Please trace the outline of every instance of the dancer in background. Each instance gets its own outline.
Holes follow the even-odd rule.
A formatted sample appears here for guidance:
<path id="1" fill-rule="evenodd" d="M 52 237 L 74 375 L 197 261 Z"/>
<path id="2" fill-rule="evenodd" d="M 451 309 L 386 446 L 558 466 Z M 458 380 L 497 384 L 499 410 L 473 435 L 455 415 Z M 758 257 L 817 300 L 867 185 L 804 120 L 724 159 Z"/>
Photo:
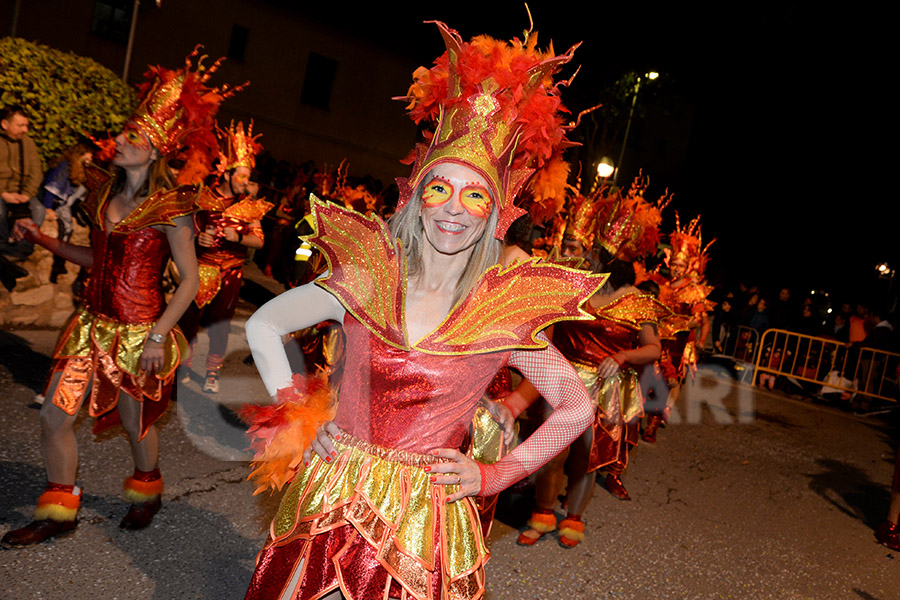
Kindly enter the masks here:
<path id="1" fill-rule="evenodd" d="M 594 402 L 596 415 L 593 425 L 567 448 L 539 471 L 535 483 L 536 509 L 517 541 L 521 545 L 530 546 L 557 527 L 554 511 L 565 473 L 568 514 L 559 524 L 559 544 L 565 548 L 573 548 L 585 539 L 582 516 L 592 497 L 596 470 L 606 467 L 605 489 L 620 499 L 631 499 L 620 478 L 628 462 L 628 448 L 637 444 L 643 398 L 635 367 L 651 363 L 660 357 L 660 343 L 656 330 L 657 323 L 671 313 L 658 302 L 635 288 L 632 261 L 654 248 L 658 240 L 659 208 L 642 199 L 643 188 L 637 181 L 625 197 L 600 189 L 585 197 L 574 191 L 570 199 L 569 215 L 562 243 L 561 255 L 584 257 L 594 272 L 610 273 L 607 283 L 589 299 L 586 308 L 596 320 L 559 323 L 553 327 L 552 342 L 579 374 Z M 504 402 L 516 414 L 521 413 L 525 405 L 514 394 Z"/>
<path id="2" fill-rule="evenodd" d="M 219 370 L 225 358 L 231 321 L 236 309 L 243 275 L 243 267 L 249 248 L 263 248 L 264 238 L 260 220 L 274 205 L 247 195 L 251 172 L 255 165 L 255 156 L 263 149 L 252 132 L 252 122 L 245 133 L 243 123 L 236 124 L 232 123 L 227 131 L 218 131 L 224 150 L 220 158 L 220 164 L 224 169 L 217 186 L 206 190 L 199 199 L 200 210 L 195 217 L 197 236 L 197 255 L 200 277 L 200 287 L 196 297 L 179 321 L 182 331 L 193 347 L 201 325 L 207 328 L 209 336 L 209 348 L 202 391 L 212 393 L 219 393 Z M 189 374 L 184 374 L 181 380 L 189 380 Z M 188 369 L 191 365 L 189 360 L 183 368 Z"/>
<path id="3" fill-rule="evenodd" d="M 214 143 L 213 116 L 227 91 L 209 88 L 204 84 L 215 69 L 193 68 L 194 51 L 180 70 L 152 69 L 142 88 L 141 103 L 116 140 L 110 173 L 95 166 L 87 167 L 86 186 L 90 190 L 84 206 L 92 225 L 90 248 L 43 235 L 33 223 L 18 223 L 17 235 L 30 240 L 75 263 L 92 269 L 82 305 L 64 328 L 53 355 L 52 368 L 41 411 L 41 445 L 47 476 L 46 490 L 40 497 L 33 522 L 2 537 L 5 546 L 26 546 L 75 529 L 82 493 L 76 482 L 78 456 L 73 426 L 79 409 L 87 398 L 91 416 L 96 417 L 95 433 L 121 423 L 129 437 L 136 470 L 124 481 L 125 494 L 132 504 L 119 526 L 126 529 L 146 528 L 160 507 L 163 484 L 159 467 L 159 441 L 154 423 L 167 408 L 177 366 L 189 348 L 176 323 L 197 292 L 198 280 L 191 215 L 196 210 L 197 186 L 177 186 L 167 166 L 167 158 L 186 145 L 194 163 L 203 163 L 204 150 Z M 183 277 L 167 306 L 161 284 L 163 272 L 171 255 Z"/>
<path id="4" fill-rule="evenodd" d="M 680 318 L 671 320 L 662 328 L 660 334 L 663 341 L 663 356 L 659 363 L 669 391 L 665 406 L 660 402 L 652 408 L 648 408 L 648 423 L 642 435 L 643 439 L 650 443 L 655 442 L 658 429 L 667 422 L 671 410 L 678 398 L 687 374 L 696 367 L 698 348 L 704 348 L 710 327 L 707 314 L 715 305 L 707 299 L 713 288 L 704 281 L 705 268 L 709 258 L 707 252 L 711 243 L 703 245 L 698 216 L 688 226 L 683 228 L 676 212 L 676 226 L 670 237 L 671 249 L 666 249 L 665 263 L 670 272 L 669 279 L 656 272 L 648 273 L 639 278 L 639 283 L 648 279 L 655 281 L 660 287 L 659 300 Z"/>

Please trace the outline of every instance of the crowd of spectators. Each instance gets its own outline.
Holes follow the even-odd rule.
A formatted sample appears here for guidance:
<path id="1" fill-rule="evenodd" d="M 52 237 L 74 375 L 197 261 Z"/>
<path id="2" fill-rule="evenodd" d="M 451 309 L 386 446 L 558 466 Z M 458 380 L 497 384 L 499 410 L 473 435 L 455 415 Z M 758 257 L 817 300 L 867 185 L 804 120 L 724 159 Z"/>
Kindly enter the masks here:
<path id="1" fill-rule="evenodd" d="M 769 295 L 758 287 L 741 284 L 735 289 L 720 292 L 712 317 L 712 332 L 709 351 L 730 356 L 780 372 L 818 382 L 831 382 L 840 396 L 847 400 L 852 394 L 846 388 L 890 396 L 896 392 L 896 383 L 900 378 L 900 359 L 887 353 L 900 354 L 900 337 L 895 312 L 883 303 L 848 302 L 834 303 L 824 294 L 811 294 L 797 300 L 789 287 L 781 287 L 776 294 Z M 772 389 L 780 379 L 777 375 L 760 371 L 756 384 Z M 768 330 L 779 330 L 765 336 Z"/>
<path id="2" fill-rule="evenodd" d="M 90 140 L 84 140 L 69 148 L 43 172 L 36 147 L 28 135 L 29 118 L 21 107 L 11 105 L 0 113 L 0 277 L 0 281 L 10 292 L 16 285 L 16 279 L 29 275 L 22 262 L 35 250 L 29 242 L 12 240 L 11 234 L 15 220 L 30 217 L 39 227 L 45 218 L 57 221 L 59 238 L 68 240 L 72 233 L 78 205 L 84 198 L 84 165 L 92 161 L 94 147 Z M 265 247 L 255 253 L 254 260 L 265 273 L 289 287 L 302 283 L 306 264 L 295 260 L 300 234 L 304 233 L 302 220 L 307 215 L 309 194 L 351 205 L 362 211 L 376 210 L 384 215 L 386 208 L 396 204 L 396 186 L 387 187 L 371 176 L 351 177 L 345 165 L 334 167 L 325 165 L 320 171 L 312 160 L 297 164 L 277 159 L 265 151 L 259 155 L 251 180 L 258 189 L 254 194 L 271 201 L 275 205 L 262 221 L 266 242 Z M 63 259 L 54 259 L 49 279 L 54 283 L 67 268 Z"/>

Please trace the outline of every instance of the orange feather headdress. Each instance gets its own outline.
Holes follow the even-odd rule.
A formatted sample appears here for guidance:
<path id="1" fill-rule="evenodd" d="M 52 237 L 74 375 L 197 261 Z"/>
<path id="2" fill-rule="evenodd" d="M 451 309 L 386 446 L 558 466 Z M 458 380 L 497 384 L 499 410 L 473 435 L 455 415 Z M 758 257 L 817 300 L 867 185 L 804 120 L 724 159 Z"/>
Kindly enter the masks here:
<path id="1" fill-rule="evenodd" d="M 703 246 L 700 224 L 700 216 L 695 217 L 686 227 L 682 227 L 678 213 L 676 213 L 676 227 L 669 237 L 671 249 L 665 249 L 665 265 L 670 268 L 672 260 L 679 259 L 686 263 L 686 275 L 702 278 L 709 258 L 708 249 L 715 240 Z"/>
<path id="2" fill-rule="evenodd" d="M 129 120 L 141 129 L 162 156 L 171 156 L 177 154 L 185 159 L 190 167 L 182 171 L 193 174 L 189 179 L 200 178 L 211 170 L 211 162 L 219 153 L 216 137 L 214 117 L 222 101 L 245 87 L 247 82 L 234 88 L 226 84 L 216 87 L 208 87 L 207 82 L 217 70 L 223 59 L 219 59 L 208 68 L 203 65 L 204 56 L 199 57 L 195 66 L 192 61 L 199 55 L 199 44 L 186 58 L 183 68 L 172 70 L 160 66 L 150 67 L 145 74 L 146 81 L 139 86 L 140 104 Z M 179 181 L 183 183 L 185 178 L 180 173 Z"/>
<path id="3" fill-rule="evenodd" d="M 537 49 L 537 34 L 527 35 L 525 40 L 501 41 L 480 35 L 467 42 L 442 22 L 436 22 L 448 50 L 428 69 L 421 67 L 414 72 L 414 82 L 404 99 L 409 101 L 410 116 L 417 124 L 426 121 L 437 124 L 429 144 L 420 144 L 414 149 L 413 169 L 409 178 L 397 178 L 400 189 L 399 209 L 408 202 L 429 171 L 438 163 L 453 162 L 472 168 L 484 178 L 499 209 L 499 220 L 494 236 L 501 240 L 509 226 L 526 211 L 513 205 L 514 198 L 539 170 L 553 175 L 541 179 L 540 199 L 563 197 L 568 170 L 561 158 L 562 150 L 569 145 L 562 116 L 566 111 L 561 102 L 558 88 L 567 81 L 554 83 L 553 76 L 571 60 L 576 46 L 556 57 L 551 46 L 545 53 Z"/>

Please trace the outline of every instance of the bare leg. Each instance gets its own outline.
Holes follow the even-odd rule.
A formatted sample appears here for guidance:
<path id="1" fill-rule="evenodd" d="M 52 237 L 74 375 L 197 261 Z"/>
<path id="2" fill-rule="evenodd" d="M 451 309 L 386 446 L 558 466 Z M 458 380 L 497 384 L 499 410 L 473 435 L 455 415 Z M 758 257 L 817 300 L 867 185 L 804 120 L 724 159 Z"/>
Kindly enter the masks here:
<path id="1" fill-rule="evenodd" d="M 149 428 L 144 437 L 140 440 L 141 404 L 129 395 L 123 392 L 119 394 L 118 408 L 123 427 L 129 435 L 135 466 L 142 471 L 152 471 L 159 467 L 159 446 L 158 433 L 154 425 Z"/>
<path id="2" fill-rule="evenodd" d="M 570 452 L 571 445 L 538 470 L 535 481 L 535 495 L 536 507 L 529 522 L 530 526 L 521 533 L 517 541 L 519 545 L 531 546 L 546 533 L 554 529 L 556 520 L 553 511 L 556 505 L 565 472 L 565 464 Z M 542 411 L 542 419 L 546 420 L 552 410 L 545 402 Z"/>
<path id="3" fill-rule="evenodd" d="M 540 469 L 537 475 L 535 485 L 535 497 L 537 507 L 546 510 L 552 510 L 556 505 L 559 494 L 562 488 L 562 484 L 564 475 L 564 467 L 571 448 L 567 448 Z"/>
<path id="4" fill-rule="evenodd" d="M 48 481 L 64 485 L 74 485 L 77 473 L 78 459 L 78 451 L 74 431 L 74 425 L 78 411 L 84 400 L 84 396 L 79 402 L 74 415 L 70 415 L 54 404 L 52 400 L 58 385 L 61 373 L 55 373 L 46 394 L 46 399 L 41 408 L 40 416 L 41 430 L 40 441 L 43 459 Z"/>
<path id="5" fill-rule="evenodd" d="M 595 474 L 588 472 L 590 454 L 593 438 L 592 428 L 588 428 L 583 434 L 576 439 L 570 447 L 570 457 L 568 463 L 568 484 L 567 488 L 568 506 L 568 513 L 582 516 L 593 495 Z"/>

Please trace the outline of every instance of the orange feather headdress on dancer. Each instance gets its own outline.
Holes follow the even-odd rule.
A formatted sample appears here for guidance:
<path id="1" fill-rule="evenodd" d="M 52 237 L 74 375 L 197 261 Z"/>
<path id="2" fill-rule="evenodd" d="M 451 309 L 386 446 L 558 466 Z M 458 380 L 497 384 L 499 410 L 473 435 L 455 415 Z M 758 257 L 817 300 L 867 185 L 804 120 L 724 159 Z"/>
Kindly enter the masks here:
<path id="1" fill-rule="evenodd" d="M 140 104 L 130 119 L 143 131 L 153 145 L 163 156 L 178 155 L 185 159 L 185 167 L 179 172 L 178 183 L 199 183 L 211 170 L 212 160 L 219 155 L 214 118 L 222 101 L 245 87 L 247 83 L 234 87 L 225 84 L 217 87 L 208 87 L 207 82 L 217 70 L 223 59 L 219 59 L 208 68 L 203 65 L 204 56 L 200 57 L 194 66 L 193 59 L 199 56 L 199 45 L 186 58 L 183 68 L 172 70 L 159 66 L 151 67 L 145 74 L 146 81 L 139 86 Z"/>
<path id="2" fill-rule="evenodd" d="M 565 137 L 568 127 L 563 125 L 562 113 L 566 111 L 561 102 L 558 88 L 567 81 L 554 83 L 553 76 L 570 61 L 577 46 L 556 57 L 551 46 L 545 53 L 537 49 L 537 34 L 527 34 L 525 40 L 500 41 L 486 36 L 479 36 L 466 43 L 443 23 L 436 22 L 448 48 L 431 69 L 421 67 L 414 72 L 414 82 L 404 99 L 409 101 L 410 117 L 418 124 L 425 121 L 437 124 L 429 144 L 418 144 L 414 150 L 413 169 L 409 178 L 397 178 L 400 189 L 399 210 L 408 202 L 429 171 L 437 164 L 451 162 L 462 164 L 478 172 L 486 181 L 499 208 L 499 219 L 494 235 L 501 240 L 510 224 L 526 212 L 512 204 L 516 196 L 533 177 L 538 183 L 534 202 L 548 202 L 563 197 L 568 169 L 561 155 L 564 148 L 572 145 Z"/>

